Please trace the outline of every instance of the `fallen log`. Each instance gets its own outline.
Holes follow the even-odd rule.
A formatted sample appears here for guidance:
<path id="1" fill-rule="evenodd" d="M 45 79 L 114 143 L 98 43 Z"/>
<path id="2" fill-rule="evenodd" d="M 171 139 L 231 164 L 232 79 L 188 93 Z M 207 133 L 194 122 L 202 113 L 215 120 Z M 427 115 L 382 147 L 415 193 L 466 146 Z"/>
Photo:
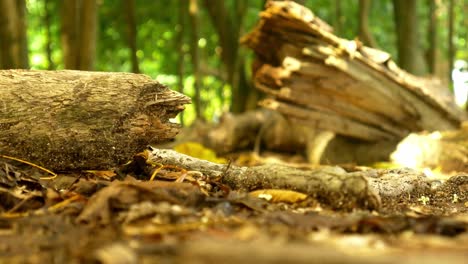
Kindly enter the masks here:
<path id="1" fill-rule="evenodd" d="M 189 98 L 170 89 L 147 76 L 139 74 L 71 71 L 67 70 L 59 71 L 2 70 L 0 74 L 0 154 L 20 158 L 54 170 L 96 169 L 107 168 L 120 164 L 149 144 L 161 143 L 173 139 L 178 132 L 180 126 L 169 121 L 184 109 L 184 104 L 191 103 Z"/>
<path id="2" fill-rule="evenodd" d="M 268 1 L 265 9 L 260 15 L 260 20 L 256 27 L 240 41 L 255 52 L 257 60 L 254 64 L 254 80 L 256 87 L 272 97 L 262 102 L 265 107 L 276 110 L 293 120 L 315 128 L 332 131 L 337 134 L 366 141 L 399 140 L 412 132 L 425 130 L 430 131 L 456 129 L 467 115 L 456 106 L 448 88 L 442 85 L 436 80 L 413 76 L 398 68 L 388 53 L 363 46 L 359 40 L 346 40 L 333 35 L 331 27 L 317 17 L 308 9 L 292 1 Z"/>

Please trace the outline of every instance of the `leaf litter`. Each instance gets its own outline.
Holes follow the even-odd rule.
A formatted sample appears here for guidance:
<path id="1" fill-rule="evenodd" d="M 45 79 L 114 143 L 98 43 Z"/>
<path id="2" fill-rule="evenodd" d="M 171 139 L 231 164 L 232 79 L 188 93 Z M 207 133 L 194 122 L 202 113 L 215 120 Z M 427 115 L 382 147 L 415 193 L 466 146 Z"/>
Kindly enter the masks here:
<path id="1" fill-rule="evenodd" d="M 401 200 L 385 203 L 377 210 L 339 210 L 314 197 L 294 190 L 278 189 L 260 189 L 250 192 L 231 188 L 222 181 L 222 177 L 210 177 L 199 171 L 190 171 L 173 164 L 154 165 L 140 160 L 144 155 L 138 154 L 133 162 L 117 170 L 77 172 L 57 175 L 55 179 L 45 180 L 35 170 L 14 166 L 8 161 L 0 162 L 0 261 L 11 263 L 37 262 L 62 263 L 137 263 L 146 262 L 203 263 L 208 262 L 237 263 L 241 261 L 264 263 L 292 262 L 305 263 L 318 259 L 325 263 L 392 263 L 398 261 L 404 263 L 450 261 L 454 263 L 464 263 L 468 253 L 468 216 L 467 211 L 468 175 L 452 176 L 425 199 Z"/>

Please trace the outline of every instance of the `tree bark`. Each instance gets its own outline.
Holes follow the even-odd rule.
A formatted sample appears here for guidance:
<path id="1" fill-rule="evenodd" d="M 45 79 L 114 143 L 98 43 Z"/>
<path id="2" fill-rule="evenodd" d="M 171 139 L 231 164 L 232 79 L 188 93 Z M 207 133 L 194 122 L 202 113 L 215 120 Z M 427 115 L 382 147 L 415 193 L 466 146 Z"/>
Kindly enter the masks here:
<path id="1" fill-rule="evenodd" d="M 375 48 L 377 47 L 377 45 L 369 29 L 368 21 L 369 11 L 369 10 L 371 6 L 371 1 L 369 0 L 359 0 L 359 25 L 358 34 L 361 41 L 366 45 L 370 47 Z"/>
<path id="2" fill-rule="evenodd" d="M 171 90 L 147 76 L 125 73 L 86 72 L 80 71 L 28 71 L 6 70 L 0 72 L 0 146 L 2 154 L 27 160 L 54 170 L 89 169 L 109 168 L 123 162 L 152 142 L 163 142 L 173 139 L 178 131 L 178 124 L 171 124 L 168 120 L 184 109 L 183 105 L 190 102 L 189 98 Z"/>
<path id="3" fill-rule="evenodd" d="M 65 68 L 81 70 L 90 70 L 94 69 L 94 65 L 96 48 L 97 18 L 97 2 L 94 0 L 71 0 L 62 2 L 61 23 L 62 21 L 61 33 L 63 53 Z"/>
<path id="4" fill-rule="evenodd" d="M 393 0 L 395 25 L 396 25 L 397 39 L 398 61 L 399 66 L 410 73 L 417 75 L 423 75 L 425 72 L 425 66 L 421 49 L 421 45 L 419 41 L 419 24 L 417 10 L 417 0 Z"/>
<path id="5" fill-rule="evenodd" d="M 19 68 L 29 68 L 28 57 L 25 12 L 26 11 L 25 0 L 14 1 L 12 0 L 0 0 L 0 69 Z"/>
<path id="6" fill-rule="evenodd" d="M 335 34 L 339 36 L 342 32 L 343 25 L 342 6 L 341 7 L 342 1 L 340 0 L 336 0 L 332 3 L 334 3 L 334 18 L 333 25 Z"/>
<path id="7" fill-rule="evenodd" d="M 127 40 L 128 46 L 130 50 L 130 58 L 132 66 L 132 73 L 140 73 L 139 64 L 137 54 L 137 24 L 135 14 L 136 16 L 135 5 L 135 0 L 125 0 L 124 4 L 125 8 L 122 12 L 126 14 L 127 26 Z"/>

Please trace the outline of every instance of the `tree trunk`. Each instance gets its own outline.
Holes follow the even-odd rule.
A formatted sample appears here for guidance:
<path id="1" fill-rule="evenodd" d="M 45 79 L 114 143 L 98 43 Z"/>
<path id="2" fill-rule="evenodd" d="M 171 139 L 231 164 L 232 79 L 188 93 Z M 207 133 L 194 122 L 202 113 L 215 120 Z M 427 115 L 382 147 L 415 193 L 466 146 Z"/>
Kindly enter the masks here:
<path id="1" fill-rule="evenodd" d="M 62 2 L 62 10 L 61 14 L 62 28 L 61 27 L 63 53 L 65 68 L 83 70 L 90 70 L 94 69 L 94 65 L 96 48 L 97 16 L 97 2 L 94 0 L 69 0 Z"/>
<path id="2" fill-rule="evenodd" d="M 418 26 L 419 26 L 417 10 L 417 0 L 393 0 L 394 12 L 394 17 L 396 26 L 397 38 L 398 62 L 399 66 L 410 73 L 417 75 L 423 75 L 425 71 L 423 56 L 421 51 L 421 47 L 419 40 Z"/>
<path id="3" fill-rule="evenodd" d="M 130 50 L 130 56 L 132 67 L 132 73 L 140 73 L 139 64 L 137 56 L 137 26 L 135 14 L 135 0 L 125 0 L 124 4 L 125 8 L 122 12 L 126 14 L 127 26 L 127 40 L 128 46 Z"/>
<path id="4" fill-rule="evenodd" d="M 436 0 L 428 0 L 429 8 L 429 12 L 428 35 L 428 39 L 429 47 L 427 52 L 427 56 L 428 68 L 430 74 L 435 75 L 436 73 L 437 50 L 437 13 Z"/>
<path id="5" fill-rule="evenodd" d="M 447 45 L 448 49 L 448 58 L 449 64 L 448 71 L 449 83 L 452 84 L 453 82 L 452 77 L 452 73 L 454 65 L 455 53 L 455 47 L 453 39 L 454 39 L 455 25 L 455 7 L 454 0 L 449 0 L 448 11 L 448 41 Z"/>
<path id="6" fill-rule="evenodd" d="M 194 104 L 195 108 L 196 118 L 202 118 L 202 112 L 203 114 L 202 105 L 200 94 L 201 84 L 200 63 L 199 49 L 198 45 L 199 35 L 199 19 L 198 0 L 190 0 L 189 7 L 190 29 L 191 29 L 190 48 L 192 64 L 193 68 L 194 80 Z"/>
<path id="7" fill-rule="evenodd" d="M 16 2 L 18 13 L 18 26 L 17 24 L 18 31 L 18 35 L 17 35 L 20 48 L 19 54 L 20 58 L 20 66 L 22 66 L 18 68 L 25 68 L 25 69 L 29 68 L 28 45 L 27 37 L 27 33 L 26 12 L 27 12 L 26 5 L 26 1 L 24 0 L 17 0 Z"/>
<path id="8" fill-rule="evenodd" d="M 54 170 L 93 169 L 109 168 L 123 162 L 152 143 L 164 142 L 173 139 L 178 131 L 178 125 L 168 121 L 184 109 L 183 105 L 191 101 L 188 97 L 170 90 L 147 76 L 127 73 L 115 73 L 72 71 L 28 71 L 6 70 L 0 72 L 0 104 L 3 109 L 0 113 L 0 147 L 2 154 L 24 159 Z"/>
<path id="9" fill-rule="evenodd" d="M 178 82 L 178 91 L 182 94 L 184 94 L 185 66 L 184 68 L 185 62 L 184 39 L 186 23 L 184 18 L 189 15 L 187 14 L 188 8 L 188 0 L 181 0 L 179 6 L 177 34 L 176 40 L 176 44 L 177 50 L 179 54 L 177 62 Z M 184 126 L 184 116 L 182 111 L 179 116 L 181 125 Z"/>
<path id="10" fill-rule="evenodd" d="M 366 45 L 370 47 L 374 48 L 378 47 L 369 29 L 368 21 L 369 11 L 371 5 L 371 1 L 369 0 L 359 0 L 359 23 L 358 34 L 361 41 Z"/>
<path id="11" fill-rule="evenodd" d="M 26 7 L 25 0 L 20 0 L 16 1 L 10 0 L 0 0 L 0 68 L 6 69 L 13 68 L 29 68 L 26 29 L 26 24 L 25 15 Z"/>
<path id="12" fill-rule="evenodd" d="M 336 35 L 340 35 L 342 33 L 343 23 L 342 9 L 341 6 L 342 1 L 340 0 L 336 0 L 332 3 L 334 3 L 334 19 L 333 24 L 334 28 L 334 32 Z"/>
<path id="13" fill-rule="evenodd" d="M 52 44 L 51 21 L 51 17 L 52 13 L 51 8 L 51 1 L 49 0 L 44 0 L 44 24 L 46 32 L 45 39 L 46 37 L 45 44 L 45 51 L 47 59 L 48 64 L 47 69 L 50 70 L 55 69 L 55 67 L 52 56 Z"/>
<path id="14" fill-rule="evenodd" d="M 239 38 L 246 10 L 247 10 L 247 2 L 244 0 L 235 1 L 235 9 L 234 14 L 230 14 L 224 2 L 222 1 L 216 1 L 204 0 L 204 5 L 208 12 L 219 38 L 220 45 L 222 50 L 221 56 L 226 72 L 227 82 L 231 87 L 232 94 L 231 99 L 231 111 L 237 113 L 245 111 L 245 100 L 242 100 L 247 89 L 239 86 L 239 52 Z"/>

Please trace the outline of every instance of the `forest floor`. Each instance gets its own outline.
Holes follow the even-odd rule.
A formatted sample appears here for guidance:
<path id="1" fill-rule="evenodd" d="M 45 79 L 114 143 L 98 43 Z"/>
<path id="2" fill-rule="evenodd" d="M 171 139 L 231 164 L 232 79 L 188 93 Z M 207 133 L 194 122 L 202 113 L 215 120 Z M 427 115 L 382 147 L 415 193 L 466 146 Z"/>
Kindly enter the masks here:
<path id="1" fill-rule="evenodd" d="M 466 180 L 458 186 L 462 195 L 443 200 L 434 200 L 424 196 L 408 201 L 385 203 L 377 210 L 354 209 L 344 210 L 333 208 L 301 193 L 282 191 L 253 194 L 230 188 L 218 179 L 196 178 L 197 174 L 188 175 L 176 167 L 156 167 L 149 175 L 139 170 L 123 174 L 112 171 L 92 171 L 72 173 L 60 173 L 55 179 L 41 179 L 35 170 L 12 165 L 10 161 L 2 160 L 0 169 L 0 263 L 288 263 L 441 263 L 465 263 L 468 258 L 468 201 L 464 200 L 468 191 Z M 152 181 L 147 180 L 152 176 L 156 178 Z"/>

